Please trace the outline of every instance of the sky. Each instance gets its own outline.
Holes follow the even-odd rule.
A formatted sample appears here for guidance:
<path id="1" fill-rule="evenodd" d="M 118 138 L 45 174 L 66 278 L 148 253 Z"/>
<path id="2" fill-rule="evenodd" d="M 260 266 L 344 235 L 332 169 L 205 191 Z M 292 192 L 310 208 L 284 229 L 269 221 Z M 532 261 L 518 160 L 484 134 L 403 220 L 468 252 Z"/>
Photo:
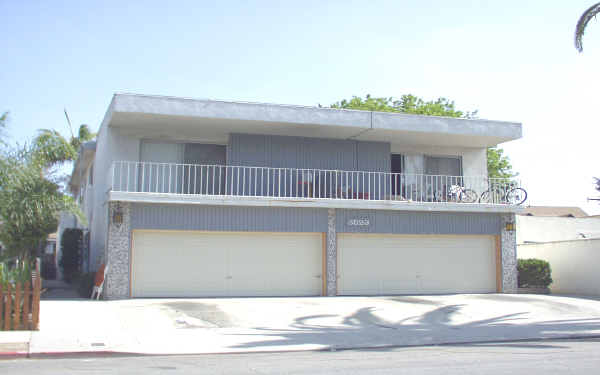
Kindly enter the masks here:
<path id="1" fill-rule="evenodd" d="M 576 19 L 597 0 L 417 1 L 168 1 L 34 1 L 0 0 L 0 42 L 4 56 L 0 65 L 0 112 L 9 111 L 9 132 L 14 142 L 26 142 L 41 128 L 55 128 L 67 136 L 69 132 L 63 111 L 65 107 L 74 125 L 87 124 L 96 131 L 115 92 L 124 92 L 209 99 L 307 105 L 328 105 L 345 98 L 365 95 L 395 97 L 410 93 L 430 100 L 442 96 L 455 101 L 457 108 L 467 111 L 478 110 L 480 118 L 522 122 L 523 138 L 502 145 L 529 194 L 528 205 L 579 205 L 591 214 L 600 214 L 600 203 L 586 200 L 599 195 L 593 188 L 593 176 L 600 177 L 599 152 L 600 20 L 591 20 L 584 38 L 584 53 L 577 53 L 572 42 Z"/>

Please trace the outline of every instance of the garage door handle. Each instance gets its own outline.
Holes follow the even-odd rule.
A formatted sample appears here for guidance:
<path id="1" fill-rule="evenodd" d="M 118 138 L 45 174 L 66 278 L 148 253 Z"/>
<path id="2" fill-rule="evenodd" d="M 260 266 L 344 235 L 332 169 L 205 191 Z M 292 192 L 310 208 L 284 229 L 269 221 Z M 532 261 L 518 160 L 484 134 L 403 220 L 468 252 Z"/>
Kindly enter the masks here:
<path id="1" fill-rule="evenodd" d="M 228 280 L 233 278 L 231 277 L 233 276 L 226 276 L 226 280 L 227 278 Z"/>
<path id="2" fill-rule="evenodd" d="M 316 275 L 315 278 L 321 278 L 321 275 Z"/>

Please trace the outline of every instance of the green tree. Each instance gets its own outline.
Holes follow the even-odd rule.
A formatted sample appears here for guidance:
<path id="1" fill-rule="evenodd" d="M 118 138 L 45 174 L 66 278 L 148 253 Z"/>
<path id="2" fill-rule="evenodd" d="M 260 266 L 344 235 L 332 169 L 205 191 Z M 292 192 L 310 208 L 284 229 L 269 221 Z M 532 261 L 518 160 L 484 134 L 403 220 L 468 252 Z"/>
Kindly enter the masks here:
<path id="1" fill-rule="evenodd" d="M 8 116 L 8 112 L 6 112 L 1 115 L 0 116 L 0 147 L 2 147 L 6 146 L 7 142 L 6 141 L 6 123 Z"/>
<path id="2" fill-rule="evenodd" d="M 9 254 L 22 260 L 29 260 L 36 255 L 47 235 L 55 231 L 58 223 L 59 214 L 64 211 L 71 212 L 85 223 L 85 219 L 72 198 L 61 191 L 58 184 L 54 182 L 57 172 L 52 167 L 56 164 L 73 157 L 74 146 L 69 142 L 67 146 L 62 143 L 60 134 L 54 132 L 49 132 L 47 137 L 41 138 L 39 134 L 31 145 L 11 146 L 5 142 L 0 151 L 0 220 L 2 224 L 0 228 L 0 239 Z M 6 130 L 6 116 L 2 117 L 0 129 Z"/>
<path id="3" fill-rule="evenodd" d="M 81 144 L 94 138 L 95 134 L 91 132 L 88 126 L 84 124 L 79 127 L 77 136 L 72 135 L 70 139 L 66 138 L 57 131 L 52 129 L 42 129 L 38 130 L 38 134 L 33 141 L 34 146 L 40 160 L 45 160 L 48 164 L 53 165 L 60 164 L 65 162 L 74 160 L 77 156 Z"/>
<path id="4" fill-rule="evenodd" d="M 488 177 L 492 178 L 496 178 L 509 179 L 517 176 L 517 173 L 512 172 L 512 166 L 508 157 L 503 154 L 504 150 L 496 147 L 492 147 L 487 149 L 487 159 Z"/>
<path id="5" fill-rule="evenodd" d="M 587 9 L 580 17 L 577 23 L 574 37 L 575 41 L 575 47 L 579 52 L 583 52 L 583 47 L 582 40 L 587 26 L 589 22 L 593 17 L 594 19 L 599 12 L 600 14 L 600 3 L 596 3 Z"/>
<path id="6" fill-rule="evenodd" d="M 412 114 L 438 116 L 451 117 L 472 118 L 476 117 L 477 112 L 464 112 L 456 109 L 454 102 L 444 98 L 440 98 L 430 101 L 426 101 L 413 95 L 410 94 L 401 96 L 397 101 L 392 97 L 372 97 L 368 95 L 364 98 L 354 96 L 351 100 L 342 100 L 331 105 L 332 108 L 366 110 L 370 111 L 389 112 L 407 113 Z"/>
<path id="7" fill-rule="evenodd" d="M 33 141 L 35 156 L 39 161 L 45 164 L 45 174 L 54 182 L 63 188 L 66 186 L 69 176 L 62 167 L 66 163 L 75 160 L 77 156 L 81 144 L 94 138 L 95 134 L 90 131 L 88 126 L 84 124 L 79 127 L 77 136 L 73 135 L 69 138 L 65 137 L 57 131 L 52 129 L 40 129 Z"/>
<path id="8" fill-rule="evenodd" d="M 478 111 L 468 112 L 456 109 L 454 102 L 444 98 L 439 98 L 435 100 L 426 101 L 413 95 L 407 95 L 402 95 L 397 101 L 392 97 L 374 97 L 367 95 L 363 98 L 355 96 L 348 100 L 345 99 L 332 104 L 331 108 L 403 113 L 461 118 L 476 118 Z M 512 166 L 509 159 L 501 148 L 493 147 L 487 149 L 487 162 L 488 176 L 492 178 L 511 178 L 518 175 L 512 171 Z"/>

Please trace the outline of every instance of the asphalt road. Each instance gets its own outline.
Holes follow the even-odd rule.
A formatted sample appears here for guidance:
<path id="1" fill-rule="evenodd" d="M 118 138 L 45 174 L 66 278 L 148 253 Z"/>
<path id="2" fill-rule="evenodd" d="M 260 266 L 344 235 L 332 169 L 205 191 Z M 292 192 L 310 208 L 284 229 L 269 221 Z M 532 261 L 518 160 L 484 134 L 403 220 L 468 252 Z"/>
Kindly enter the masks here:
<path id="1" fill-rule="evenodd" d="M 595 374 L 600 368 L 600 339 L 586 340 L 572 340 L 460 345 L 406 348 L 355 350 L 332 352 L 307 352 L 207 355 L 88 358 L 0 360 L 0 374 L 30 374 L 34 375 L 61 374 L 399 374 L 484 374 L 488 375 L 505 374 L 515 375 L 522 374 Z"/>

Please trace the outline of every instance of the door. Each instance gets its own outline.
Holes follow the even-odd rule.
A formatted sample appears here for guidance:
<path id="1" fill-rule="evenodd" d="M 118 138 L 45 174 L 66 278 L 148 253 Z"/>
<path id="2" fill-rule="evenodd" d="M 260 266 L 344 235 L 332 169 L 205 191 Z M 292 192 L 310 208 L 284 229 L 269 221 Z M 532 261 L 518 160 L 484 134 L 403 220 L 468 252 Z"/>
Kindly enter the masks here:
<path id="1" fill-rule="evenodd" d="M 493 236 L 439 235 L 350 234 L 338 234 L 338 295 L 417 294 L 472 293 L 488 293 L 496 291 L 495 241 Z"/>
<path id="2" fill-rule="evenodd" d="M 320 233 L 285 233 L 166 231 L 134 231 L 132 253 L 132 297 L 193 297 L 216 296 L 305 296 L 320 295 L 322 287 L 322 241 Z"/>

